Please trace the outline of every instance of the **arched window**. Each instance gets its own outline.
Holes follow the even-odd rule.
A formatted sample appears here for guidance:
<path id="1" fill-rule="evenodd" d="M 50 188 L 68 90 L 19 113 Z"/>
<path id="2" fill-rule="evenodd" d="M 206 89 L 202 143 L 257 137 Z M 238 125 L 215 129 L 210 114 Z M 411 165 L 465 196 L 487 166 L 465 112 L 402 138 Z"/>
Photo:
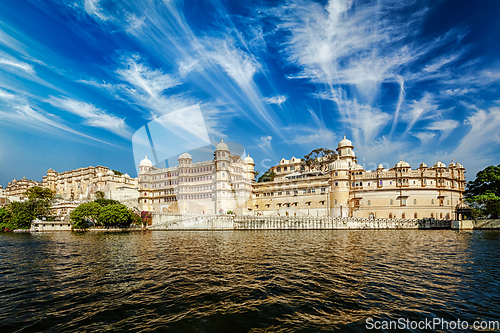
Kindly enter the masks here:
<path id="1" fill-rule="evenodd" d="M 369 199 L 367 202 L 368 207 L 369 206 L 371 205 L 371 201 Z"/>
<path id="2" fill-rule="evenodd" d="M 444 218 L 443 217 L 443 213 L 440 213 L 440 219 Z"/>
<path id="3" fill-rule="evenodd" d="M 446 220 L 449 220 L 450 219 L 450 215 L 449 212 L 446 216 Z"/>
<path id="4" fill-rule="evenodd" d="M 287 167 L 285 165 L 284 169 L 285 173 L 287 171 Z"/>
<path id="5" fill-rule="evenodd" d="M 390 205 L 393 205 L 393 200 L 391 198 L 390 202 Z"/>
<path id="6" fill-rule="evenodd" d="M 281 172 L 281 167 L 277 167 L 277 172 Z"/>
<path id="7" fill-rule="evenodd" d="M 431 218 L 434 218 L 434 213 L 429 214 L 431 215 Z"/>
<path id="8" fill-rule="evenodd" d="M 294 171 L 295 170 L 295 166 L 292 165 L 290 168 L 290 171 Z"/>
<path id="9" fill-rule="evenodd" d="M 434 205 L 434 199 L 431 199 L 431 205 Z"/>
<path id="10" fill-rule="evenodd" d="M 416 211 L 414 214 L 414 219 L 417 219 L 418 217 L 418 215 Z"/>
<path id="11" fill-rule="evenodd" d="M 403 211 L 402 215 L 402 219 L 405 219 L 405 213 Z"/>
<path id="12" fill-rule="evenodd" d="M 392 213 L 389 213 L 389 218 L 393 218 L 393 217 Z"/>
<path id="13" fill-rule="evenodd" d="M 414 199 L 413 204 L 416 205 L 417 203 L 416 199 Z"/>

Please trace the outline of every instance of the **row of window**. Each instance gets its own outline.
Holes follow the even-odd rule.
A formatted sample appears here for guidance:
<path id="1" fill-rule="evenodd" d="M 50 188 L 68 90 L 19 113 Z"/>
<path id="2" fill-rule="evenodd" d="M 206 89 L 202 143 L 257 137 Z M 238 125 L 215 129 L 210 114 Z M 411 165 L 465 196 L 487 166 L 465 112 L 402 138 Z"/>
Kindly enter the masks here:
<path id="1" fill-rule="evenodd" d="M 296 170 L 295 165 L 290 166 L 289 168 L 286 166 L 283 167 L 283 172 L 291 171 L 295 171 Z M 281 172 L 282 168 L 281 167 L 277 167 L 276 170 L 276 172 Z M 301 165 L 300 170 L 304 171 L 306 167 L 302 166 Z"/>
<path id="2" fill-rule="evenodd" d="M 275 205 L 279 208 L 282 208 L 298 207 L 298 202 L 294 202 L 292 203 L 278 203 Z M 311 207 L 311 201 L 307 202 L 305 202 L 305 206 L 309 207 L 310 205 Z M 324 205 L 325 205 L 325 201 L 319 201 L 319 204 Z M 270 208 L 270 204 L 265 204 L 265 208 Z M 254 206 L 256 210 L 257 209 L 259 208 L 259 205 L 257 204 Z"/>
<path id="3" fill-rule="evenodd" d="M 200 194 L 198 195 L 182 195 L 175 197 L 169 197 L 163 198 L 163 203 L 164 202 L 174 202 L 180 200 L 187 200 L 208 199 L 212 198 L 213 194 Z M 144 199 L 144 203 L 148 203 L 148 199 Z M 161 203 L 162 201 L 161 199 L 158 199 L 158 203 Z M 151 199 L 151 203 L 154 203 L 156 199 L 152 200 Z"/>
<path id="4" fill-rule="evenodd" d="M 306 189 L 302 189 L 302 194 L 311 194 L 316 193 L 317 188 L 310 188 Z M 288 190 L 289 191 L 279 191 L 278 190 L 277 195 L 281 195 L 285 194 L 286 195 L 290 195 L 292 192 L 292 191 Z M 274 192 L 269 192 L 267 193 L 262 193 L 262 196 L 265 197 L 270 196 L 274 196 Z M 317 190 L 319 190 L 321 194 L 324 194 L 326 192 L 326 188 L 324 186 Z M 293 191 L 293 195 L 297 195 L 299 194 L 299 190 L 293 190 Z M 256 195 L 255 193 L 255 197 L 259 197 L 261 195 L 257 193 Z"/>
<path id="5" fill-rule="evenodd" d="M 208 167 L 203 167 L 191 169 L 182 169 L 181 168 L 180 173 L 198 173 L 212 171 L 212 166 Z"/>
<path id="6" fill-rule="evenodd" d="M 451 219 L 450 218 L 450 214 L 449 213 L 444 216 L 442 212 L 439 214 L 439 218 L 442 219 L 443 219 L 443 217 L 447 220 Z M 397 214 L 389 213 L 388 217 L 391 218 L 398 218 Z M 431 212 L 430 215 L 431 218 L 437 218 L 438 216 L 437 212 L 435 216 L 435 214 Z M 401 217 L 402 219 L 406 219 L 407 218 L 405 212 L 402 212 Z M 414 212 L 413 217 L 415 219 L 419 218 L 417 212 Z M 375 218 L 375 214 L 371 213 L 369 214 L 370 218 Z"/>

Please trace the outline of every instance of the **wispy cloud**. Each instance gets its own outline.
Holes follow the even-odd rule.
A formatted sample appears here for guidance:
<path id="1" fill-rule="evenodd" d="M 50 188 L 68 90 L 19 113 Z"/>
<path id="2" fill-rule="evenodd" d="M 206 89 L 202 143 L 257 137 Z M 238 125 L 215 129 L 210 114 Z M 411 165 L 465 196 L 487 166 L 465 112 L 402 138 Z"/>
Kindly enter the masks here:
<path id="1" fill-rule="evenodd" d="M 269 135 L 270 136 L 263 136 L 256 140 L 256 146 L 263 151 L 269 156 L 275 156 L 275 154 L 271 145 L 273 138 L 273 137 Z"/>
<path id="2" fill-rule="evenodd" d="M 0 97 L 9 102 L 9 104 L 0 103 L 0 118 L 5 122 L 9 122 L 17 126 L 29 127 L 33 129 L 49 132 L 53 129 L 57 129 L 99 142 L 116 147 L 119 147 L 106 141 L 99 139 L 76 130 L 62 123 L 61 119 L 53 114 L 47 112 L 41 109 L 36 109 L 21 98 L 17 96 L 8 93 L 4 91 L 0 90 Z"/>
<path id="3" fill-rule="evenodd" d="M 440 139 L 442 140 L 448 136 L 451 132 L 452 131 L 459 126 L 459 122 L 455 120 L 451 119 L 447 119 L 445 120 L 435 121 L 427 126 L 426 129 L 436 131 L 440 131 L 441 135 Z"/>
<path id="4" fill-rule="evenodd" d="M 75 114 L 85 119 L 84 125 L 85 124 L 89 126 L 103 128 L 124 138 L 131 138 L 132 134 L 129 130 L 129 128 L 125 122 L 125 120 L 109 114 L 103 110 L 96 107 L 89 103 L 84 102 L 69 98 L 59 98 L 51 96 L 47 101 L 50 104 L 58 108 Z"/>
<path id="5" fill-rule="evenodd" d="M 102 21 L 106 21 L 108 18 L 104 13 L 99 4 L 101 0 L 84 0 L 84 8 L 85 10 L 89 15 L 94 17 Z"/>
<path id="6" fill-rule="evenodd" d="M 269 104 L 275 104 L 279 106 L 287 100 L 287 96 L 283 95 L 277 95 L 275 96 L 264 98 L 264 101 Z"/>
<path id="7" fill-rule="evenodd" d="M 319 128 L 311 126 L 295 126 L 284 129 L 288 132 L 287 136 L 292 138 L 286 141 L 288 143 L 298 145 L 308 145 L 313 144 L 317 146 L 329 147 L 331 143 L 335 141 L 335 134 L 331 130 L 324 128 Z"/>

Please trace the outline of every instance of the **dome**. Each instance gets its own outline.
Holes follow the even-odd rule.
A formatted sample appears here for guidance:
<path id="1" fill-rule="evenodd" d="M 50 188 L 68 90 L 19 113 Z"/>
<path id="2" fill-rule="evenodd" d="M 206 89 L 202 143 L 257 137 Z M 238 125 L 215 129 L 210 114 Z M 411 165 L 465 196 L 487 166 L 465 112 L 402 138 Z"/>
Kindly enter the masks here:
<path id="1" fill-rule="evenodd" d="M 192 156 L 188 153 L 186 152 L 182 154 L 179 157 L 179 159 L 192 159 Z"/>
<path id="2" fill-rule="evenodd" d="M 345 135 L 344 138 L 339 142 L 338 146 L 339 148 L 344 147 L 353 147 L 352 144 L 352 142 L 350 140 L 346 139 Z"/>
<path id="3" fill-rule="evenodd" d="M 434 164 L 433 168 L 446 168 L 446 165 L 440 161 L 439 161 L 435 164 Z"/>
<path id="4" fill-rule="evenodd" d="M 401 160 L 402 161 L 400 161 L 396 164 L 396 168 L 403 167 L 410 167 L 409 163 L 406 162 Z"/>
<path id="5" fill-rule="evenodd" d="M 420 166 L 420 168 L 427 168 L 427 167 L 426 163 L 421 163 Z"/>
<path id="6" fill-rule="evenodd" d="M 352 170 L 363 170 L 363 167 L 359 164 L 355 164 L 352 166 Z"/>
<path id="7" fill-rule="evenodd" d="M 126 178 L 131 178 L 128 174 L 127 172 L 124 176 Z"/>
<path id="8" fill-rule="evenodd" d="M 463 169 L 464 168 L 462 164 L 461 166 L 461 164 L 457 162 L 455 165 L 457 168 Z"/>
<path id="9" fill-rule="evenodd" d="M 349 169 L 349 165 L 347 161 L 346 160 L 342 160 L 338 159 L 333 162 L 329 165 L 330 170 L 345 170 Z"/>
<path id="10" fill-rule="evenodd" d="M 249 156 L 249 153 L 247 157 L 245 157 L 244 162 L 248 164 L 254 164 L 254 160 Z"/>
<path id="11" fill-rule="evenodd" d="M 453 162 L 452 161 L 449 165 L 450 168 L 455 167 L 455 163 Z"/>
<path id="12" fill-rule="evenodd" d="M 217 145 L 216 150 L 229 150 L 227 145 L 223 142 L 223 139 L 221 139 L 221 142 Z"/>
<path id="13" fill-rule="evenodd" d="M 140 162 L 140 166 L 144 166 L 151 167 L 153 166 L 152 162 L 147 158 L 147 154 L 144 159 Z"/>
<path id="14" fill-rule="evenodd" d="M 378 169 L 384 169 L 383 165 L 381 164 L 379 164 L 377 168 Z"/>
<path id="15" fill-rule="evenodd" d="M 108 175 L 115 175 L 113 171 L 111 170 L 107 170 L 109 171 L 105 174 Z"/>

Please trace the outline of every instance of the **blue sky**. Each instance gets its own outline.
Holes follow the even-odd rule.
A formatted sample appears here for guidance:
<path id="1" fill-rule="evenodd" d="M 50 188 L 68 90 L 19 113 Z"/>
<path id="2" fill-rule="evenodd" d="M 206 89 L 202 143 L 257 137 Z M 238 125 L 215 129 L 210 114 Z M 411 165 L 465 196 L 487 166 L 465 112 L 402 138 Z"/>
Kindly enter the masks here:
<path id="1" fill-rule="evenodd" d="M 439 160 L 449 164 L 454 158 L 467 168 L 469 181 L 485 166 L 500 163 L 500 57 L 499 2 L 491 1 L 222 1 L 129 0 L 125 1 L 89 0 L 24 0 L 0 2 L 0 185 L 24 176 L 39 181 L 49 167 L 60 172 L 91 165 L 103 165 L 136 176 L 131 136 L 144 125 L 174 111 L 195 106 L 201 110 L 210 142 L 215 143 L 222 139 L 240 143 L 256 162 L 256 169 L 264 171 L 282 158 L 301 157 L 317 147 L 334 148 L 344 134 L 353 141 L 359 162 L 369 169 L 380 162 L 392 166 L 402 158 L 416 168 L 422 162 L 432 165 Z M 172 140 L 165 145 L 177 145 Z M 184 121 L 190 125 L 189 115 Z"/>

